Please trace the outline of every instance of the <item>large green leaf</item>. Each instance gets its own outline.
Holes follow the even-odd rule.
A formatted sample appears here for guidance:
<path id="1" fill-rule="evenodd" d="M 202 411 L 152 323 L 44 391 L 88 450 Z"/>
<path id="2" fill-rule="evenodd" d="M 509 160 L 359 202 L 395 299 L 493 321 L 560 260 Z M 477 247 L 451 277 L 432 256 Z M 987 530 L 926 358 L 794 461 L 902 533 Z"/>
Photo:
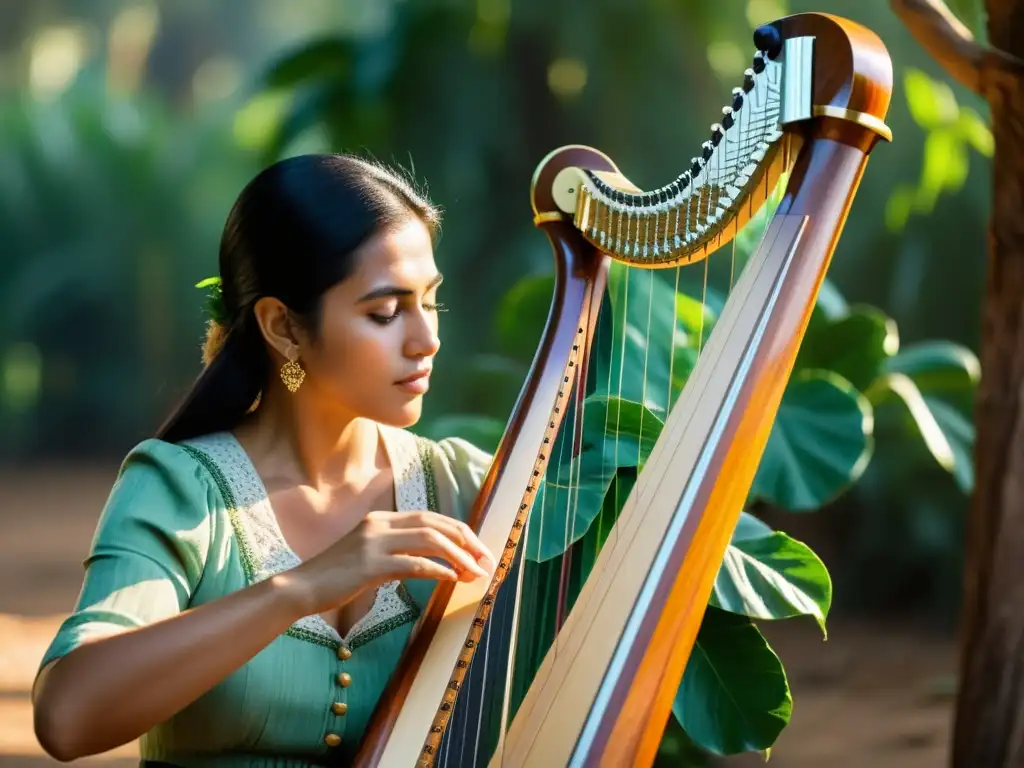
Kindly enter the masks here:
<path id="1" fill-rule="evenodd" d="M 676 296 L 676 317 L 681 329 L 685 333 L 683 340 L 690 346 L 696 347 L 701 343 L 701 339 L 706 340 L 710 335 L 717 320 L 717 315 L 707 303 L 679 292 Z"/>
<path id="2" fill-rule="evenodd" d="M 871 403 L 844 379 L 827 371 L 806 371 L 794 376 L 786 390 L 751 489 L 751 498 L 759 498 L 789 510 L 802 511 L 818 509 L 859 478 L 865 468 L 873 450 L 873 420 Z"/>
<path id="3" fill-rule="evenodd" d="M 673 706 L 673 713 L 691 739 L 705 749 L 720 755 L 729 755 L 770 748 L 790 719 L 792 711 L 792 698 L 782 663 L 751 619 L 708 606 Z"/>
<path id="4" fill-rule="evenodd" d="M 975 354 L 962 345 L 947 341 L 930 341 L 917 343 L 902 349 L 898 353 L 886 360 L 883 369 L 886 374 L 903 374 L 910 378 L 921 391 L 929 395 L 960 396 L 972 390 L 980 379 L 980 364 Z M 864 392 L 871 399 L 872 393 L 870 389 Z"/>
<path id="5" fill-rule="evenodd" d="M 941 466 L 953 475 L 959 487 L 966 493 L 972 491 L 974 482 L 973 447 L 975 432 L 973 423 L 958 409 L 938 396 L 926 396 L 908 374 L 894 373 L 886 376 L 871 389 L 871 397 L 877 411 L 885 413 L 894 400 L 904 407 L 927 449 Z"/>
<path id="6" fill-rule="evenodd" d="M 774 532 L 772 528 L 756 517 L 745 511 L 741 511 L 737 524 L 732 536 L 732 543 L 740 540 L 760 538 L 769 535 Z"/>
<path id="7" fill-rule="evenodd" d="M 758 619 L 781 619 L 804 615 L 814 616 L 825 633 L 825 623 L 832 600 L 831 578 L 824 564 L 809 547 L 781 532 L 759 530 L 748 522 L 737 527 L 718 574 L 709 604 L 727 611 Z"/>
<path id="8" fill-rule="evenodd" d="M 939 464 L 953 475 L 959 487 L 967 493 L 973 488 L 973 455 L 974 427 L 967 415 L 972 407 L 975 389 L 980 376 L 980 365 L 974 353 L 961 345 L 944 341 L 920 342 L 903 350 L 885 362 L 884 372 L 865 393 L 875 408 L 879 419 L 889 419 L 894 412 L 921 439 L 927 449 Z"/>
<path id="9" fill-rule="evenodd" d="M 612 479 L 620 467 L 641 467 L 653 448 L 663 425 L 657 416 L 637 403 L 613 397 L 591 396 L 584 403 L 582 450 L 576 458 L 571 457 L 571 421 L 552 449 L 549 469 L 531 513 L 531 526 L 526 555 L 532 560 L 539 562 L 561 555 L 568 547 L 583 537 L 601 510 Z"/>
<path id="10" fill-rule="evenodd" d="M 627 269 L 616 262 L 609 269 L 607 305 L 595 334 L 595 368 L 593 378 L 597 394 L 608 394 L 643 404 L 655 413 L 664 414 L 669 397 L 670 379 L 677 379 L 676 367 L 687 373 L 692 366 L 686 351 L 696 340 L 694 336 L 700 326 L 700 306 L 685 298 L 679 299 L 672 284 L 652 270 Z"/>
<path id="11" fill-rule="evenodd" d="M 894 321 L 876 308 L 859 306 L 853 308 L 846 314 L 836 319 L 828 320 L 821 315 L 810 328 L 801 346 L 796 363 L 796 370 L 826 370 L 835 372 L 849 381 L 856 388 L 862 391 L 876 379 L 889 357 L 898 351 L 899 344 L 897 328 Z"/>

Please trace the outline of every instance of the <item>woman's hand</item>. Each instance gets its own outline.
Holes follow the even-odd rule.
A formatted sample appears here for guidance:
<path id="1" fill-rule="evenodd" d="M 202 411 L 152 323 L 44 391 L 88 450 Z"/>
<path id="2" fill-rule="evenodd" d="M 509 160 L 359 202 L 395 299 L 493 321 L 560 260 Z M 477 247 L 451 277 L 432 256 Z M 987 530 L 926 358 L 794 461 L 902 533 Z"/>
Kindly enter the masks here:
<path id="1" fill-rule="evenodd" d="M 481 578 L 491 579 L 495 564 L 494 558 L 470 527 L 461 521 L 433 512 L 395 512 L 375 511 L 368 514 L 353 530 L 319 554 L 292 569 L 307 615 L 326 611 L 346 602 L 364 589 L 387 581 L 410 578 L 471 582 Z"/>

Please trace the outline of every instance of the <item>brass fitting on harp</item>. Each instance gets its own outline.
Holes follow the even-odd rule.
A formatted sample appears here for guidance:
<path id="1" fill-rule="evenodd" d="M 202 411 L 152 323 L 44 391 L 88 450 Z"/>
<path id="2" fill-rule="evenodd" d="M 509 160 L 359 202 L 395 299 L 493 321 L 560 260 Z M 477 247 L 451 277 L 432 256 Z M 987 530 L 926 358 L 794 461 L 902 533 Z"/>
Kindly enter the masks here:
<path id="1" fill-rule="evenodd" d="M 845 108 L 828 105 L 814 105 L 811 113 L 815 117 L 829 117 L 849 121 L 868 129 L 877 134 L 886 141 L 891 142 L 893 137 L 891 130 L 886 123 L 874 115 Z"/>
<path id="2" fill-rule="evenodd" d="M 548 212 L 542 212 L 535 214 L 533 221 L 538 226 L 545 223 L 556 222 L 567 220 L 567 216 L 561 212 L 557 211 L 550 211 Z"/>

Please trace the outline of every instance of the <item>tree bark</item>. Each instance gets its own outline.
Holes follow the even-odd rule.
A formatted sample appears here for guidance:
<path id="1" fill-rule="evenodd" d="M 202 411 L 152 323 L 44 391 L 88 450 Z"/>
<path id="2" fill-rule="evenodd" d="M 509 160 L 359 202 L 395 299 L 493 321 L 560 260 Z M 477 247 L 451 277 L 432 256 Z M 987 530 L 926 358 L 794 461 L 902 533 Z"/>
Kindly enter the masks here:
<path id="1" fill-rule="evenodd" d="M 987 269 L 980 344 L 981 378 L 976 404 L 975 483 L 967 525 L 960 647 L 960 678 L 950 762 L 952 768 L 1006 768 L 1024 765 L 1024 412 L 1020 406 L 1024 393 L 1024 62 L 1024 0 L 986 0 L 990 49 L 980 46 L 939 0 L 891 0 L 891 5 L 921 45 L 958 81 L 985 97 L 989 104 L 995 145 L 993 168 L 993 211 L 989 226 Z"/>
<path id="2" fill-rule="evenodd" d="M 1024 178 L 1024 78 L 1012 68 L 991 67 L 982 76 L 982 90 L 990 106 L 995 148 L 993 167 L 993 212 L 989 227 L 988 260 L 980 350 L 982 374 L 975 413 L 977 432 L 975 451 L 976 479 L 968 523 L 961 632 L 960 685 L 955 718 L 951 765 L 955 768 L 995 768 L 1024 765 L 1024 415 L 1020 406 L 1024 391 Z M 987 0 L 989 38 L 994 48 L 1018 59 L 1024 56 L 1024 0 Z"/>

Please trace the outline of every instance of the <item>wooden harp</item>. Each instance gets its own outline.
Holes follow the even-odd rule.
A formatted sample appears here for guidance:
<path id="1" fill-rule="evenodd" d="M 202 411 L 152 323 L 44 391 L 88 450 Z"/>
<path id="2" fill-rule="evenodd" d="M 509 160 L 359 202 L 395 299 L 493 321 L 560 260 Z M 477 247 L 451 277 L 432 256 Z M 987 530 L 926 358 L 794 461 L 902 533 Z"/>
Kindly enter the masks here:
<path id="1" fill-rule="evenodd" d="M 885 47 L 874 33 L 844 18 L 810 12 L 783 18 L 756 30 L 754 60 L 701 150 L 677 179 L 654 191 L 641 191 L 627 180 L 606 155 L 585 146 L 565 146 L 540 162 L 531 188 L 535 221 L 552 242 L 556 264 L 555 290 L 548 321 L 533 363 L 472 513 L 471 522 L 501 561 L 489 587 L 439 585 L 363 737 L 356 766 L 530 766 L 651 765 L 724 554 L 756 472 L 820 287 L 869 156 L 879 139 L 892 140 L 884 121 L 891 95 L 892 67 Z M 510 705 L 509 669 L 517 651 L 507 629 L 535 597 L 522 577 L 528 565 L 520 546 L 560 436 L 579 455 L 583 427 L 579 416 L 612 261 L 649 272 L 704 260 L 735 238 L 773 195 L 777 203 L 756 249 L 746 261 L 681 393 L 666 401 L 664 425 L 599 553 L 593 559 L 568 611 L 559 604 L 546 654 L 527 674 L 526 693 Z M 560 565 L 564 590 L 571 548 Z"/>

